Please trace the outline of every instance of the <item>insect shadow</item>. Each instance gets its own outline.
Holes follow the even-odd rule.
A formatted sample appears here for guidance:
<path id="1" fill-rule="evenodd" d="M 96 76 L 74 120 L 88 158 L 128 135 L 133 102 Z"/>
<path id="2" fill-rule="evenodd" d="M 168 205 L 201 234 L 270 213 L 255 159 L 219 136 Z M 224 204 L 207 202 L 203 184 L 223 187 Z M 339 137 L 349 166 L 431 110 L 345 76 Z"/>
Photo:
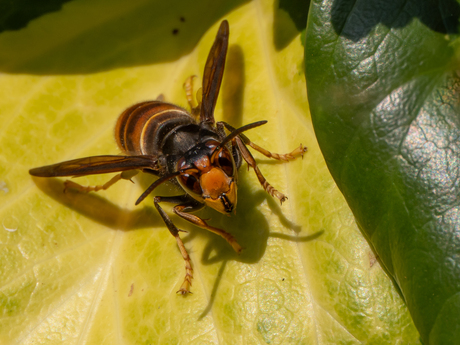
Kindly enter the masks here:
<path id="1" fill-rule="evenodd" d="M 197 227 L 184 241 L 189 241 L 196 236 L 204 236 L 209 239 L 201 255 L 201 264 L 206 265 L 221 263 L 219 270 L 215 277 L 208 304 L 200 315 L 200 320 L 210 312 L 214 303 L 217 292 L 228 262 L 234 260 L 249 264 L 258 262 L 264 256 L 269 237 L 272 237 L 294 242 L 310 242 L 323 235 L 324 229 L 307 236 L 300 236 L 301 226 L 288 219 L 283 212 L 283 207 L 263 190 L 251 192 L 251 184 L 248 177 L 252 172 L 244 168 L 239 171 L 239 191 L 237 213 L 235 217 L 227 217 L 207 209 L 203 214 L 203 218 L 213 217 L 214 225 L 223 227 L 236 237 L 244 250 L 238 255 L 229 247 L 225 240 Z M 270 226 L 266 218 L 258 208 L 265 201 L 271 212 L 277 216 L 279 221 L 283 227 L 292 230 L 292 235 L 270 231 Z M 268 160 L 256 160 L 263 165 Z"/>
<path id="2" fill-rule="evenodd" d="M 227 122 L 232 124 L 237 127 L 241 127 L 243 124 L 243 109 L 244 99 L 245 77 L 245 65 L 243 49 L 237 44 L 233 44 L 228 47 L 227 60 L 221 90 L 221 98 L 224 105 L 223 110 L 223 117 Z"/>
<path id="3" fill-rule="evenodd" d="M 320 236 L 325 231 L 321 230 L 309 236 L 299 236 L 295 233 L 300 232 L 301 227 L 285 217 L 282 208 L 264 191 L 250 192 L 250 184 L 248 180 L 248 172 L 244 168 L 240 172 L 240 185 L 238 203 L 237 216 L 229 217 L 208 209 L 200 213 L 205 217 L 209 217 L 214 225 L 223 227 L 236 237 L 243 247 L 241 255 L 236 254 L 224 239 L 207 231 L 179 219 L 175 220 L 180 228 L 187 229 L 188 235 L 184 236 L 184 243 L 190 243 L 194 238 L 201 237 L 206 238 L 207 242 L 201 256 L 200 264 L 209 265 L 222 262 L 215 279 L 209 298 L 208 304 L 201 314 L 200 319 L 207 315 L 212 308 L 222 278 L 228 261 L 234 260 L 246 263 L 257 263 L 264 255 L 269 237 L 274 237 L 296 242 L 305 242 L 313 240 Z M 33 181 L 41 191 L 63 205 L 92 220 L 114 230 L 129 231 L 146 228 L 158 228 L 164 226 L 162 219 L 156 213 L 152 206 L 145 205 L 134 210 L 121 207 L 99 194 L 93 193 L 85 193 L 69 190 L 65 194 L 63 181 L 57 178 L 44 179 L 33 177 Z M 293 231 L 293 235 L 270 232 L 270 227 L 265 217 L 257 208 L 265 201 L 272 212 L 277 215 L 281 224 Z M 177 192 L 175 187 L 166 185 L 159 188 L 159 192 L 166 195 L 173 195 Z M 136 180 L 144 187 L 150 184 L 149 176 L 142 175 Z"/>
<path id="4" fill-rule="evenodd" d="M 206 265 L 215 264 L 221 262 L 219 270 L 215 277 L 214 283 L 209 298 L 208 304 L 200 315 L 199 319 L 205 317 L 211 310 L 213 305 L 227 264 L 230 260 L 234 260 L 249 264 L 258 262 L 264 255 L 267 245 L 269 237 L 279 238 L 285 240 L 295 242 L 307 242 L 312 241 L 321 236 L 325 230 L 320 230 L 308 236 L 299 236 L 302 227 L 289 220 L 283 213 L 283 208 L 264 191 L 250 192 L 251 186 L 247 178 L 250 173 L 245 169 L 240 169 L 240 186 L 238 200 L 237 216 L 229 218 L 219 215 L 219 219 L 213 219 L 213 221 L 221 222 L 230 233 L 236 237 L 243 247 L 243 251 L 238 255 L 231 250 L 225 240 L 215 236 L 211 238 L 212 234 L 201 229 L 197 229 L 197 234 L 205 236 L 209 236 L 209 240 L 201 255 L 201 264 Z M 292 230 L 292 235 L 270 231 L 270 226 L 266 218 L 258 208 L 263 202 L 267 202 L 267 205 L 271 212 L 277 216 L 280 223 L 286 228 Z"/>
<path id="5" fill-rule="evenodd" d="M 152 206 L 145 206 L 133 210 L 122 207 L 104 197 L 103 195 L 95 193 L 87 193 L 70 190 L 64 191 L 64 184 L 62 180 L 57 178 L 51 178 L 45 179 L 32 177 L 33 181 L 40 190 L 59 203 L 94 221 L 107 227 L 116 230 L 128 231 L 145 228 L 154 228 L 164 225 L 160 217 L 152 217 L 154 211 Z"/>

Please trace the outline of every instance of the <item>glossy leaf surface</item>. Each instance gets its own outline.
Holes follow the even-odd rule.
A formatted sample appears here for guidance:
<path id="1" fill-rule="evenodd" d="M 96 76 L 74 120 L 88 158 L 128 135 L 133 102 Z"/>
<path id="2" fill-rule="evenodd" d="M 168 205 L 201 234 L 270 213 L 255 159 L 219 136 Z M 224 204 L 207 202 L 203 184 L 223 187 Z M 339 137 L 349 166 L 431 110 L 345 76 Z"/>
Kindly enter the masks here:
<path id="1" fill-rule="evenodd" d="M 401 291 L 424 342 L 432 344 L 454 344 L 460 339 L 460 199 L 460 80 L 456 50 L 460 5 L 454 1 L 338 1 L 314 1 L 309 20 L 306 44 L 306 68 L 308 91 L 316 134 L 330 171 L 353 211 L 360 226 Z"/>

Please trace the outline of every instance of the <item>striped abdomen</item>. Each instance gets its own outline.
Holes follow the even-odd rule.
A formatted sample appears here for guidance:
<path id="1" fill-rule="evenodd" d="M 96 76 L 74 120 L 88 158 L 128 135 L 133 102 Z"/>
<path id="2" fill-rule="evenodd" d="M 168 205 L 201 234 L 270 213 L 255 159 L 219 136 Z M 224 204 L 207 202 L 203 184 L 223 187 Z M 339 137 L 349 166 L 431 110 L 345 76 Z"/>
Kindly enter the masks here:
<path id="1" fill-rule="evenodd" d="M 132 106 L 125 110 L 118 119 L 115 129 L 115 137 L 118 145 L 121 150 L 128 154 L 147 155 L 153 155 L 158 156 L 162 154 L 162 144 L 166 136 L 179 126 L 196 123 L 190 114 L 184 109 L 174 105 L 160 101 L 146 101 Z"/>

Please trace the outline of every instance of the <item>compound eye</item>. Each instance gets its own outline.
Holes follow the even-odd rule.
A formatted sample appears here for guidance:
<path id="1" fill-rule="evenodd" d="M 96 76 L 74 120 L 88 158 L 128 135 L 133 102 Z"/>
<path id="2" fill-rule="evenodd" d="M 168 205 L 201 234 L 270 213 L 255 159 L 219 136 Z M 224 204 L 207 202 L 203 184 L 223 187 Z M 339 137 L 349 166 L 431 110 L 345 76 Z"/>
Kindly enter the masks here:
<path id="1" fill-rule="evenodd" d="M 181 181 L 186 188 L 193 192 L 197 194 L 202 194 L 202 191 L 201 186 L 196 176 L 189 174 L 182 174 L 184 175 L 180 175 L 180 177 Z"/>
<path id="2" fill-rule="evenodd" d="M 234 171 L 233 161 L 228 150 L 224 149 L 219 153 L 218 160 L 218 164 L 221 169 L 229 176 L 233 176 L 233 169 Z"/>

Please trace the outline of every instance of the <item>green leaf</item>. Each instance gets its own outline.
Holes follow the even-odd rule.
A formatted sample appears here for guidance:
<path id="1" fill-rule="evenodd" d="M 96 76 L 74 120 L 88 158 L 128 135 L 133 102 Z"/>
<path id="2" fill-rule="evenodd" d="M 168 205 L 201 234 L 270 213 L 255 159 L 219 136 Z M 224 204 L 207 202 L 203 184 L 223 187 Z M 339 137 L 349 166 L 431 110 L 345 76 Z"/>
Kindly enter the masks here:
<path id="1" fill-rule="evenodd" d="M 362 230 L 374 247 L 375 251 L 398 286 L 424 342 L 428 344 L 454 344 L 460 339 L 460 148 L 459 94 L 460 86 L 457 57 L 454 48 L 458 30 L 460 7 L 456 1 L 435 2 L 414 0 L 406 2 L 372 0 L 368 1 L 314 1 L 310 12 L 306 44 L 306 73 L 313 121 L 317 137 L 329 169 L 351 208 Z"/>
<path id="2" fill-rule="evenodd" d="M 20 30 L 0 33 L 0 245 L 0 343 L 130 344 L 263 343 L 312 344 L 417 343 L 418 335 L 401 298 L 373 255 L 354 222 L 354 218 L 328 172 L 314 136 L 306 96 L 301 36 L 293 5 L 264 2 L 221 2 L 80 0 L 65 3 L 61 10 L 39 17 Z M 136 207 L 133 203 L 152 181 L 147 175 L 134 178 L 135 184 L 123 180 L 106 191 L 86 194 L 73 191 L 63 192 L 63 179 L 32 178 L 27 172 L 30 168 L 86 156 L 120 153 L 112 136 L 117 117 L 127 106 L 164 94 L 166 100 L 187 106 L 182 84 L 189 75 L 198 75 L 196 89 L 200 82 L 206 58 L 222 18 L 230 22 L 230 48 L 221 92 L 216 109 L 216 118 L 237 126 L 264 119 L 269 123 L 246 134 L 256 143 L 272 152 L 289 152 L 302 143 L 310 148 L 304 158 L 283 165 L 254 153 L 265 178 L 290 198 L 281 206 L 262 189 L 254 173 L 243 166 L 239 172 L 237 214 L 227 217 L 208 209 L 197 214 L 233 234 L 245 250 L 238 256 L 222 238 L 171 216 L 175 224 L 189 232 L 181 234 L 194 266 L 193 294 L 185 297 L 176 294 L 184 277 L 184 263 L 173 237 L 168 232 L 149 199 Z M 99 175 L 75 179 L 84 186 L 107 182 L 111 176 Z M 165 185 L 158 194 L 175 194 L 181 192 Z"/>

